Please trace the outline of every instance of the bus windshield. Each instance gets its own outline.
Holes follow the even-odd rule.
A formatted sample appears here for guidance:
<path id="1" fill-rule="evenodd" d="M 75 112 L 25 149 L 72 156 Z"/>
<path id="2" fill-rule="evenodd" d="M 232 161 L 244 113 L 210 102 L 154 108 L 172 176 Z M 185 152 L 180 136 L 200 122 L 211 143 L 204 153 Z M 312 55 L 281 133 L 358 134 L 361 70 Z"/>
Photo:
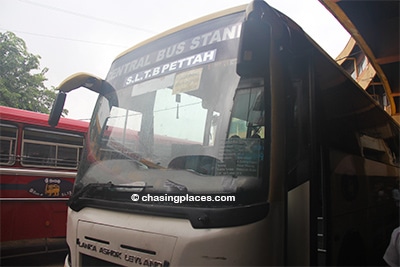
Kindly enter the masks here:
<path id="1" fill-rule="evenodd" d="M 263 78 L 243 79 L 236 74 L 236 60 L 240 30 L 243 13 L 238 13 L 205 22 L 159 39 L 124 54 L 114 62 L 106 81 L 114 87 L 113 96 L 100 96 L 96 105 L 90 128 L 87 155 L 83 161 L 77 179 L 76 186 L 81 188 L 94 183 L 121 185 L 145 185 L 145 193 L 180 194 L 231 194 L 245 196 L 237 198 L 234 203 L 223 203 L 224 206 L 252 202 L 260 202 L 266 195 L 259 192 L 264 183 L 261 175 L 264 157 L 264 89 Z M 104 194 L 91 194 L 90 198 L 105 198 Z M 109 195 L 110 201 L 118 197 Z M 124 198 L 129 203 L 130 198 Z"/>

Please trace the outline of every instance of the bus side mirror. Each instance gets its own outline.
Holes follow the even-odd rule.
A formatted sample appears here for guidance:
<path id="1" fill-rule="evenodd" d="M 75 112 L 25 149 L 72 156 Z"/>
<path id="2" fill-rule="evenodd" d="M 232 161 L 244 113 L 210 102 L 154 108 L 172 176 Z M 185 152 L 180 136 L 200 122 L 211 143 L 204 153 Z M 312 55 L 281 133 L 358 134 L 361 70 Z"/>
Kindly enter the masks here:
<path id="1" fill-rule="evenodd" d="M 70 76 L 63 81 L 58 88 L 59 92 L 53 105 L 48 121 L 49 125 L 53 127 L 57 125 L 61 116 L 65 102 L 66 97 L 66 93 L 79 88 L 84 87 L 88 89 L 106 97 L 110 102 L 110 106 L 118 106 L 118 99 L 115 93 L 115 89 L 106 81 L 93 75 L 86 73 L 77 73 Z"/>
<path id="2" fill-rule="evenodd" d="M 62 113 L 64 106 L 66 97 L 66 93 L 62 91 L 59 91 L 53 104 L 48 121 L 48 124 L 53 127 L 57 126 L 58 123 Z"/>
<path id="3" fill-rule="evenodd" d="M 255 0 L 247 7 L 245 20 L 242 25 L 241 32 L 236 70 L 237 74 L 244 78 L 259 77 L 264 77 L 268 75 L 269 65 L 269 59 L 271 35 L 271 27 L 264 19 L 270 8 L 264 1 Z"/>

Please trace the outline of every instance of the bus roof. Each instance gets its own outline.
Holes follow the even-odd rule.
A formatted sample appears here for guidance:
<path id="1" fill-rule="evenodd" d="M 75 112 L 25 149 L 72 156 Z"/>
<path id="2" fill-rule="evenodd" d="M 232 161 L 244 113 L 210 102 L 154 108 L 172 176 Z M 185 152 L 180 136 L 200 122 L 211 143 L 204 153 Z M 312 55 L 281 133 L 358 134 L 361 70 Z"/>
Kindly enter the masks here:
<path id="1" fill-rule="evenodd" d="M 0 119 L 12 122 L 25 123 L 27 124 L 41 126 L 50 128 L 48 123 L 48 119 L 49 115 L 47 114 L 30 111 L 8 107 L 0 106 Z M 59 124 L 54 128 L 59 129 L 74 131 L 84 133 L 86 133 L 88 128 L 89 123 L 84 121 L 77 120 L 65 118 L 60 118 Z"/>
<path id="2" fill-rule="evenodd" d="M 168 35 L 172 34 L 181 30 L 203 22 L 218 18 L 219 17 L 244 11 L 246 10 L 247 5 L 242 5 L 240 6 L 239 6 L 224 10 L 210 14 L 188 22 L 173 28 L 157 35 L 137 44 L 118 55 L 115 59 L 116 60 L 121 57 L 138 48 L 154 41 Z"/>

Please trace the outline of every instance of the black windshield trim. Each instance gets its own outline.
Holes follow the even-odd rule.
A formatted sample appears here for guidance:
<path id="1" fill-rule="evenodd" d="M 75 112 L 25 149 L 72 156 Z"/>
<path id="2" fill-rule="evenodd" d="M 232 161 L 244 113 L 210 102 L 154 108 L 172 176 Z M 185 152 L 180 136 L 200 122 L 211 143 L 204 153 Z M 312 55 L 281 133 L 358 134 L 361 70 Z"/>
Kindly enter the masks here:
<path id="1" fill-rule="evenodd" d="M 239 226 L 256 222 L 265 218 L 269 212 L 269 203 L 267 202 L 231 207 L 212 208 L 206 207 L 193 207 L 177 206 L 155 205 L 151 205 L 132 203 L 121 202 L 89 198 L 81 197 L 77 203 L 70 208 L 77 212 L 78 212 L 86 207 L 90 207 L 130 213 L 161 216 L 166 217 L 188 219 L 191 223 L 193 228 L 201 229 L 202 228 L 217 228 Z"/>

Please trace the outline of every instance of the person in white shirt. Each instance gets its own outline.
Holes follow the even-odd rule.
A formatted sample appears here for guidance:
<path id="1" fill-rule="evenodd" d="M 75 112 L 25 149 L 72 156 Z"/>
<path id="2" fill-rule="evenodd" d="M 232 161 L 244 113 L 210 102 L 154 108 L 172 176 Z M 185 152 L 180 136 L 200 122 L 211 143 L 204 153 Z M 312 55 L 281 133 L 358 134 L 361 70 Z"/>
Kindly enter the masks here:
<path id="1" fill-rule="evenodd" d="M 400 266 L 400 227 L 398 227 L 392 232 L 391 239 L 389 246 L 388 246 L 383 258 L 389 266 L 393 267 L 396 266 L 396 267 Z"/>

